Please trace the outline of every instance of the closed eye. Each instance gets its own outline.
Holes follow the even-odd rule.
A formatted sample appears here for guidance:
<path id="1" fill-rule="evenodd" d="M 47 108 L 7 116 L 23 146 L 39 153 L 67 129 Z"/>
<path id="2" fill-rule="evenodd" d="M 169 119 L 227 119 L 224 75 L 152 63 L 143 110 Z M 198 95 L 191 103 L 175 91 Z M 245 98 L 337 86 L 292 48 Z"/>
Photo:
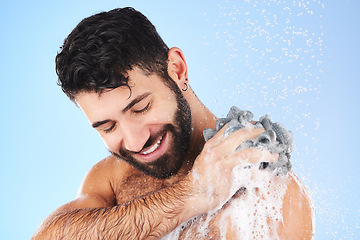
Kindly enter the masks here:
<path id="1" fill-rule="evenodd" d="M 112 131 L 113 130 L 114 130 L 116 123 L 114 122 L 109 128 L 102 130 L 107 133 L 108 133 Z"/>
<path id="2" fill-rule="evenodd" d="M 145 107 L 139 110 L 133 110 L 134 113 L 138 113 L 138 114 L 147 112 L 149 110 L 150 106 L 150 101 Z"/>
<path id="3" fill-rule="evenodd" d="M 99 132 L 99 130 L 103 131 L 107 133 L 107 132 L 111 132 L 115 127 L 116 126 L 116 122 L 112 121 L 107 119 L 108 120 L 106 120 L 95 122 L 92 124 L 92 127 L 98 130 Z"/>

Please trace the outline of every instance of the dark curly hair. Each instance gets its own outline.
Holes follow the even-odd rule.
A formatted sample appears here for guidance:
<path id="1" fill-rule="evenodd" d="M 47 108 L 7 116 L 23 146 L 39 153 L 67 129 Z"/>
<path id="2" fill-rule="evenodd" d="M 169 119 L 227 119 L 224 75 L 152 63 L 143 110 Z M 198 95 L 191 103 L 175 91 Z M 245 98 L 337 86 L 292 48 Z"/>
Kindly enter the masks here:
<path id="1" fill-rule="evenodd" d="M 116 9 L 106 12 L 102 12 L 84 19 L 78 24 L 65 40 L 56 57 L 56 72 L 58 76 L 58 84 L 66 95 L 74 102 L 77 94 L 83 91 L 100 93 L 122 86 L 127 86 L 131 91 L 126 73 L 135 67 L 139 67 L 146 75 L 156 74 L 164 79 L 168 78 L 167 69 L 167 54 L 169 49 L 160 37 L 152 23 L 142 14 L 132 8 L 126 8 Z"/>

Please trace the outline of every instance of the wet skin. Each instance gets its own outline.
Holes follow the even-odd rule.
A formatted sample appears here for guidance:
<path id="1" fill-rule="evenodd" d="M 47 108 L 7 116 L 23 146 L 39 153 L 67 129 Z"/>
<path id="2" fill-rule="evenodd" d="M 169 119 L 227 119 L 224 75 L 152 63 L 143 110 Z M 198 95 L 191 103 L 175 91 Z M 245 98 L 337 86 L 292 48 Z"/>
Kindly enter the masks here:
<path id="1" fill-rule="evenodd" d="M 170 131 L 164 132 L 165 126 L 172 125 L 175 129 L 179 129 L 178 123 L 174 122 L 177 104 L 175 94 L 160 81 L 157 76 L 151 76 L 147 79 L 135 71 L 132 78 L 135 82 L 129 99 L 129 91 L 125 86 L 100 95 L 93 93 L 85 93 L 78 95 L 78 103 L 92 124 L 99 122 L 106 122 L 96 128 L 110 151 L 116 153 L 118 158 L 112 156 L 98 164 L 96 172 L 101 172 L 111 188 L 108 202 L 114 199 L 110 206 L 123 204 L 132 200 L 170 186 L 184 177 L 188 172 L 192 164 L 190 160 L 183 160 L 179 173 L 169 178 L 163 179 L 155 178 L 144 173 L 133 167 L 132 161 L 121 161 L 121 149 L 129 151 L 136 163 L 146 166 L 152 162 L 156 162 L 159 157 L 165 154 L 169 165 L 174 161 L 180 161 L 170 157 L 174 154 L 174 136 Z M 285 222 L 278 227 L 277 233 L 285 239 L 290 235 L 301 235 L 306 239 L 310 239 L 312 226 L 311 214 L 304 214 L 312 211 L 307 194 L 299 184 L 295 176 L 292 174 L 287 177 L 288 181 L 284 181 L 289 187 L 284 197 L 285 201 L 283 207 Z M 212 217 L 209 236 L 218 237 L 220 233 L 219 229 L 222 212 L 222 211 Z M 198 231 L 201 220 L 185 228 L 181 236 L 186 237 L 185 233 L 201 238 Z M 142 99 L 126 112 L 122 110 L 126 108 L 128 102 L 138 98 Z M 236 232 L 229 223 L 227 238 L 232 239 L 236 236 Z M 160 169 L 153 168 L 154 173 Z M 188 116 L 182 116 L 189 121 Z"/>
<path id="2" fill-rule="evenodd" d="M 172 230 L 181 223 L 213 209 L 220 203 L 232 196 L 229 189 L 232 168 L 241 162 L 240 158 L 252 163 L 259 161 L 259 156 L 267 155 L 269 159 L 273 157 L 270 153 L 264 153 L 252 148 L 234 152 L 241 142 L 257 137 L 263 131 L 258 129 L 250 130 L 243 129 L 234 133 L 226 139 L 222 139 L 221 131 L 205 144 L 202 133 L 205 128 L 214 128 L 217 119 L 198 99 L 190 87 L 182 95 L 190 107 L 191 115 L 185 110 L 181 111 L 179 121 L 179 97 L 157 75 L 145 75 L 140 69 L 135 69 L 129 73 L 131 93 L 127 87 L 121 87 L 100 94 L 92 92 L 81 92 L 76 97 L 77 104 L 85 114 L 91 124 L 97 131 L 112 155 L 93 166 L 85 178 L 75 199 L 59 208 L 45 220 L 38 233 L 38 237 L 49 236 L 54 232 L 63 232 L 63 221 L 68 225 L 70 213 L 73 218 L 93 222 L 76 210 L 84 210 L 84 214 L 93 210 L 108 210 L 108 217 L 117 210 L 121 213 L 123 204 L 130 206 L 136 200 L 156 195 L 185 183 L 186 193 L 180 192 L 179 199 L 184 194 L 189 194 L 182 208 L 186 211 L 177 213 L 181 215 L 175 224 L 160 230 L 156 239 Z M 294 174 L 290 174 L 284 183 L 288 187 L 284 197 L 283 212 L 284 224 L 275 229 L 282 239 L 310 239 L 313 233 L 311 201 Z M 176 48 L 169 50 L 169 75 L 178 89 L 184 89 L 184 83 L 188 80 L 186 64 L 182 52 Z M 224 210 L 220 210 L 210 221 L 210 233 L 205 239 L 212 237 L 219 237 L 219 221 Z M 199 220 L 185 229 L 183 233 L 189 233 L 192 239 L 197 239 L 199 228 L 203 221 Z M 203 191 L 212 183 L 215 191 L 212 203 Z M 233 239 L 237 236 L 230 219 L 227 239 Z M 76 223 L 80 220 L 76 220 L 66 234 L 70 231 L 75 235 L 79 232 Z M 188 140 L 176 140 L 185 133 L 189 135 Z M 108 224 L 116 219 L 116 215 L 103 222 Z M 198 179 L 194 176 L 195 172 L 200 174 Z M 182 155 L 176 151 L 182 148 Z M 129 221 L 124 221 L 125 224 L 132 222 L 133 218 Z M 65 218 L 56 219 L 62 214 Z M 190 127 L 183 128 L 187 122 Z M 98 232 L 99 227 L 91 229 Z M 205 178 L 208 171 L 209 179 Z M 115 232 L 115 226 L 110 229 Z"/>

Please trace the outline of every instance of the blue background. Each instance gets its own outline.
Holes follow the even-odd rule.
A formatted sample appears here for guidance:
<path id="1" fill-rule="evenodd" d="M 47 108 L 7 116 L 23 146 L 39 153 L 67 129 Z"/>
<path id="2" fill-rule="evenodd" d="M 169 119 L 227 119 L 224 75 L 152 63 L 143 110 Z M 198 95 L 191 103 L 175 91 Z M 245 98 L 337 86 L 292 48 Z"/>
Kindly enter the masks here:
<path id="1" fill-rule="evenodd" d="M 316 239 L 360 239 L 360 211 L 358 162 L 359 104 L 359 16 L 360 2 L 355 0 L 339 1 L 301 0 L 287 1 L 244 0 L 232 1 L 109 1 L 23 1 L 15 0 L 0 2 L 0 92 L 0 124 L 1 128 L 0 161 L 0 239 L 29 239 L 43 219 L 59 206 L 73 199 L 84 176 L 91 166 L 106 156 L 108 152 L 96 132 L 92 130 L 83 114 L 69 101 L 56 84 L 57 78 L 54 69 L 54 58 L 63 40 L 83 18 L 101 11 L 119 7 L 132 6 L 141 11 L 153 22 L 169 47 L 176 46 L 183 50 L 189 67 L 190 84 L 202 101 L 220 117 L 224 116 L 232 105 L 251 110 L 256 118 L 269 113 L 275 121 L 281 122 L 294 132 L 296 146 L 292 157 L 293 169 L 307 186 L 313 198 L 316 211 Z"/>

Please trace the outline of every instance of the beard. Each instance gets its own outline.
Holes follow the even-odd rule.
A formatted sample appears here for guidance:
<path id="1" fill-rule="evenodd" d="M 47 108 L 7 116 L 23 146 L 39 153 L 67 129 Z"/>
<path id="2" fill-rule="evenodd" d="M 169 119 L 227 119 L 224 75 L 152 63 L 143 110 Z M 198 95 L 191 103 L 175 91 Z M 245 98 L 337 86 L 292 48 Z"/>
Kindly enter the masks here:
<path id="1" fill-rule="evenodd" d="M 151 136 L 145 144 L 143 149 L 154 144 L 157 139 L 167 133 L 167 137 L 170 137 L 170 145 L 167 152 L 157 159 L 149 163 L 142 163 L 136 160 L 133 156 L 133 152 L 123 149 L 119 149 L 119 154 L 112 152 L 112 154 L 120 159 L 125 161 L 140 171 L 152 177 L 163 179 L 169 178 L 180 170 L 184 162 L 190 141 L 191 125 L 191 111 L 188 103 L 182 94 L 178 89 L 170 88 L 174 93 L 176 97 L 177 108 L 173 123 L 165 125 L 155 136 Z"/>

